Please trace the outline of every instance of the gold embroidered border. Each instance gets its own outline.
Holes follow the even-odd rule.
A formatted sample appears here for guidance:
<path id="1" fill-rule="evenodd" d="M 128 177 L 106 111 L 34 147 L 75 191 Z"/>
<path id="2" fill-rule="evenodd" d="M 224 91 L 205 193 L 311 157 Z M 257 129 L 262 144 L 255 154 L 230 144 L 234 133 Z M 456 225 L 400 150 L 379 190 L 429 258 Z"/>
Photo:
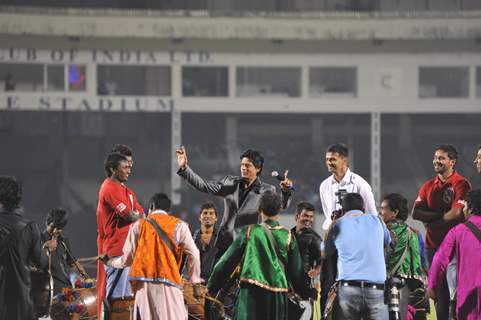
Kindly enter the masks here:
<path id="1" fill-rule="evenodd" d="M 286 244 L 287 251 L 289 251 L 289 249 L 291 241 L 291 234 L 290 230 L 289 230 L 284 227 L 279 225 L 280 226 L 274 226 L 272 227 L 267 224 L 264 224 L 271 230 L 284 230 L 288 231 L 287 243 Z"/>
<path id="2" fill-rule="evenodd" d="M 257 280 L 246 278 L 240 278 L 241 283 L 242 282 L 246 282 L 260 287 L 269 291 L 276 292 L 288 292 L 288 288 L 282 288 L 272 287 L 260 282 Z"/>

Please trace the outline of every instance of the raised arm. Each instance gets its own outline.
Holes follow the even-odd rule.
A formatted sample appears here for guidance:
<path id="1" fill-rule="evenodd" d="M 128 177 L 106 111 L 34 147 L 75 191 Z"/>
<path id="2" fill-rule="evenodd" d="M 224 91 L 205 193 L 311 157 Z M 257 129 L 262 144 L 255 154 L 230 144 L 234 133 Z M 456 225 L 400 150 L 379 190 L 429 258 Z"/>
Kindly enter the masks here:
<path id="1" fill-rule="evenodd" d="M 286 170 L 283 176 L 284 178 L 279 184 L 281 188 L 281 197 L 282 209 L 284 209 L 288 208 L 291 202 L 294 189 L 293 188 L 293 183 L 288 177 L 288 170 Z"/>

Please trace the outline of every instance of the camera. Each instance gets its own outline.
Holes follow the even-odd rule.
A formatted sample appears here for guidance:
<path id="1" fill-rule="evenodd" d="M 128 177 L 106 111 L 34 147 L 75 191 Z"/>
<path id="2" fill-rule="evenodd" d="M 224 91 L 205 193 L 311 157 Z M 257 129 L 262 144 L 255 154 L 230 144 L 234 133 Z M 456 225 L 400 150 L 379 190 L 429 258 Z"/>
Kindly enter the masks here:
<path id="1" fill-rule="evenodd" d="M 337 198 L 337 202 L 341 207 L 341 209 L 335 210 L 331 213 L 331 219 L 334 220 L 338 219 L 338 218 L 342 217 L 343 213 L 342 205 L 342 201 L 344 197 L 348 192 L 346 189 L 339 189 L 336 193 L 335 191 L 335 195 Z"/>
<path id="2" fill-rule="evenodd" d="M 388 286 L 389 290 L 388 295 L 388 307 L 390 315 L 390 319 L 400 319 L 400 290 L 405 286 L 405 280 L 402 278 L 393 277 L 388 280 Z"/>

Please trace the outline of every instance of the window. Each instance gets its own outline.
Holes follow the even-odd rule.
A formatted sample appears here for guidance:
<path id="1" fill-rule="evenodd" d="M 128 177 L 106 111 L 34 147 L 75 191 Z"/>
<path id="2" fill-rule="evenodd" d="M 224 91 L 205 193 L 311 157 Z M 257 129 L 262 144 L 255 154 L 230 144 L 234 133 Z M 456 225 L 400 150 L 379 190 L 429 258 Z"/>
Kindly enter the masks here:
<path id="1" fill-rule="evenodd" d="M 65 70 L 64 65 L 46 65 L 47 85 L 46 91 L 65 91 Z"/>
<path id="2" fill-rule="evenodd" d="M 299 97 L 301 89 L 301 68 L 297 67 L 238 67 L 236 76 L 237 82 L 237 96 L 242 97 L 256 97 L 260 96 L 273 97 Z"/>
<path id="3" fill-rule="evenodd" d="M 228 67 L 182 67 L 182 94 L 187 97 L 196 96 L 224 97 L 228 96 Z"/>
<path id="4" fill-rule="evenodd" d="M 357 69 L 354 67 L 313 67 L 309 69 L 309 97 L 357 97 Z"/>
<path id="5" fill-rule="evenodd" d="M 469 67 L 419 67 L 419 98 L 463 98 L 469 96 Z"/>
<path id="6" fill-rule="evenodd" d="M 130 66 L 108 65 L 99 65 L 97 71 L 97 81 L 98 87 L 96 92 L 100 95 L 130 95 L 153 96 L 171 96 L 171 71 L 169 66 Z"/>
<path id="7" fill-rule="evenodd" d="M 28 92 L 43 91 L 44 87 L 44 65 L 40 64 L 12 64 L 0 63 L 0 91 L 19 91 Z"/>

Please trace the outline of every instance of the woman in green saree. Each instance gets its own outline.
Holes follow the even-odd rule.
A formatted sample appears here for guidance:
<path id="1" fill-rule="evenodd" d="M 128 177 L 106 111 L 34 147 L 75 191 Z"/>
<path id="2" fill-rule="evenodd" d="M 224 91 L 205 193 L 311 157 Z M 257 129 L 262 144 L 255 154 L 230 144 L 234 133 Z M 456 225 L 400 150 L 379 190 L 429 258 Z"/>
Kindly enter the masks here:
<path id="1" fill-rule="evenodd" d="M 391 233 L 393 240 L 394 246 L 389 250 L 386 264 L 388 276 L 392 283 L 397 283 L 400 290 L 400 298 L 399 302 L 400 312 L 400 319 L 407 319 L 408 304 L 416 308 L 415 319 L 426 319 L 426 311 L 424 303 L 424 297 L 426 278 L 426 274 L 424 254 L 424 244 L 420 233 L 406 224 L 406 220 L 408 216 L 407 200 L 401 194 L 393 193 L 384 197 L 381 206 L 381 214 L 383 219 Z"/>

